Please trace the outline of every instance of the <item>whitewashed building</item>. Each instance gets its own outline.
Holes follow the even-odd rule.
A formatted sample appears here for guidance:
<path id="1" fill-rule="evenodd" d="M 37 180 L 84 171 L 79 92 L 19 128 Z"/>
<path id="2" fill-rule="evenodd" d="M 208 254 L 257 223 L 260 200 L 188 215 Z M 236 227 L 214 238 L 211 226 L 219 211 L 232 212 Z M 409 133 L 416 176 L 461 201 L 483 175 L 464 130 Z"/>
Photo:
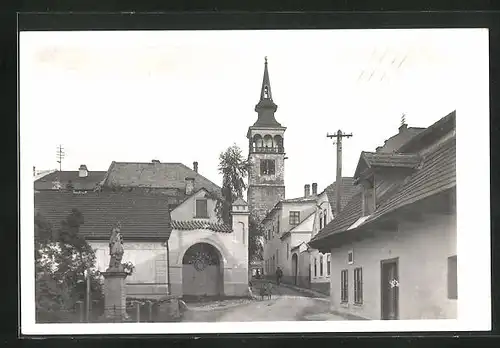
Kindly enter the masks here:
<path id="1" fill-rule="evenodd" d="M 331 252 L 331 310 L 370 319 L 456 319 L 458 303 L 456 225 L 456 170 L 455 111 L 416 135 L 392 152 L 362 152 L 354 177 L 359 189 L 339 215 L 317 234 L 308 244 L 322 252 Z"/>
<path id="2" fill-rule="evenodd" d="M 160 297 L 168 294 L 185 297 L 214 296 L 245 296 L 248 290 L 248 206 L 242 198 L 235 201 L 232 208 L 232 225 L 223 224 L 217 217 L 215 207 L 220 188 L 197 173 L 197 162 L 193 169 L 177 163 L 113 163 L 104 179 L 101 191 L 78 191 L 58 190 L 36 191 L 35 204 L 37 211 L 46 217 L 56 229 L 72 209 L 78 209 L 85 218 L 80 231 L 96 250 L 97 266 L 100 271 L 107 270 L 109 259 L 108 241 L 112 225 L 120 220 L 124 242 L 123 262 L 130 261 L 135 265 L 135 272 L 127 278 L 127 296 L 137 298 Z"/>

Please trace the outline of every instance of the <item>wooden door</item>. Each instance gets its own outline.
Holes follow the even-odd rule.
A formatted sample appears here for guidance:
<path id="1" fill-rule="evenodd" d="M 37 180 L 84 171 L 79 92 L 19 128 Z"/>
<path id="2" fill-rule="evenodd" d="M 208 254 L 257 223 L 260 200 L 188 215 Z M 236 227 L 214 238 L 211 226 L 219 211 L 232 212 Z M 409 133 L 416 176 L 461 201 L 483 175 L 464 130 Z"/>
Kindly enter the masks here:
<path id="1" fill-rule="evenodd" d="M 398 258 L 395 259 L 385 260 L 381 262 L 381 320 L 395 320 L 399 319 L 399 287 L 398 264 Z"/>
<path id="2" fill-rule="evenodd" d="M 293 273 L 294 285 L 298 285 L 298 258 L 297 254 L 293 254 L 292 257 L 292 267 Z"/>

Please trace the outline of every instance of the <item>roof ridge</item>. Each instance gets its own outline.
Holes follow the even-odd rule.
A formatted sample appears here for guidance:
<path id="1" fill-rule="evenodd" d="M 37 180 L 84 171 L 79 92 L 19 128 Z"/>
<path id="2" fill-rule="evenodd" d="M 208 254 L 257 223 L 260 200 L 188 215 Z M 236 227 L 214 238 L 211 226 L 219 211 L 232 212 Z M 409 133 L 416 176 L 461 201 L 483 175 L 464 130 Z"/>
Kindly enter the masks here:
<path id="1" fill-rule="evenodd" d="M 180 165 L 193 172 L 198 176 L 208 181 L 212 184 L 216 186 L 216 187 L 220 189 L 221 187 L 213 182 L 213 181 L 204 176 L 198 172 L 189 167 L 183 163 L 179 163 Z"/>

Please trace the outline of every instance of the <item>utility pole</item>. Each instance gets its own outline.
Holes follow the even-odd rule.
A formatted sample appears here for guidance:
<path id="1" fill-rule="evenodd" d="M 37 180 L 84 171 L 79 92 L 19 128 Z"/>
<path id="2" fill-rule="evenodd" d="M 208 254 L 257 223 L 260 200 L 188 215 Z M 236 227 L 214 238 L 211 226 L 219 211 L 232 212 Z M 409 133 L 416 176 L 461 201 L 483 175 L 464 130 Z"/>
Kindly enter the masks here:
<path id="1" fill-rule="evenodd" d="M 342 170 L 342 138 L 345 137 L 347 138 L 352 137 L 352 133 L 350 134 L 343 133 L 340 129 L 335 134 L 331 134 L 327 133 L 327 138 L 337 138 L 334 142 L 337 146 L 337 159 L 336 182 L 336 208 L 335 215 L 338 215 L 341 209 L 341 192 Z"/>
<path id="2" fill-rule="evenodd" d="M 56 159 L 57 157 L 57 163 L 59 163 L 59 171 L 63 170 L 62 169 L 62 160 L 64 159 L 65 155 L 64 150 L 61 144 L 57 148 Z"/>

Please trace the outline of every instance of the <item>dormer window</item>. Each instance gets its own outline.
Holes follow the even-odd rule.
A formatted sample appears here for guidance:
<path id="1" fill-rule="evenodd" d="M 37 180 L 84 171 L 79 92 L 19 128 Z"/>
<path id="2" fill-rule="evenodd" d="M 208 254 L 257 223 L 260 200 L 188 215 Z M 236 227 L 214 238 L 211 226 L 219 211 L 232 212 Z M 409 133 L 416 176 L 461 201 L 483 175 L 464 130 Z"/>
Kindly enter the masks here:
<path id="1" fill-rule="evenodd" d="M 327 211 L 325 208 L 323 215 L 323 226 L 326 227 L 327 221 Z"/>
<path id="2" fill-rule="evenodd" d="M 319 217 L 319 223 L 320 223 L 319 227 L 320 231 L 323 227 L 323 214 L 324 213 L 320 212 Z"/>
<path id="3" fill-rule="evenodd" d="M 375 199 L 376 199 L 375 190 L 373 183 L 373 179 L 366 179 L 361 182 L 362 188 L 362 215 L 365 216 L 371 215 L 374 212 L 376 204 Z"/>
<path id="4" fill-rule="evenodd" d="M 198 218 L 208 218 L 207 199 L 197 199 L 196 202 L 196 208 L 195 217 Z"/>

